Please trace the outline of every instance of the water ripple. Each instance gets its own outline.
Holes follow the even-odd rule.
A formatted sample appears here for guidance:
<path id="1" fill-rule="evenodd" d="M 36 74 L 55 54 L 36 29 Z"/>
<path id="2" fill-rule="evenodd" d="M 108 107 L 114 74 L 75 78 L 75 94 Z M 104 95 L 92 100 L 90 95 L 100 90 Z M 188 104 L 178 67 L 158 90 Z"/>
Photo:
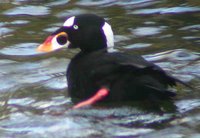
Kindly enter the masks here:
<path id="1" fill-rule="evenodd" d="M 136 43 L 134 44 L 128 45 L 123 48 L 127 49 L 131 49 L 144 48 L 149 47 L 153 44 L 143 43 Z"/>
<path id="2" fill-rule="evenodd" d="M 42 6 L 36 6 L 28 5 L 26 6 L 16 7 L 12 9 L 10 9 L 4 12 L 4 15 L 11 15 L 9 16 L 14 15 L 31 15 L 35 16 L 46 15 L 50 14 L 50 9 L 46 7 Z M 35 12 L 30 12 L 33 11 Z"/>
<path id="3" fill-rule="evenodd" d="M 1 27 L 0 30 L 0 38 L 3 37 L 8 34 L 14 31 L 15 30 L 11 29 L 5 27 Z"/>
<path id="4" fill-rule="evenodd" d="M 71 0 L 58 0 L 60 1 L 56 1 L 48 3 L 47 6 L 57 6 L 66 4 Z"/>
<path id="5" fill-rule="evenodd" d="M 37 51 L 35 50 L 36 48 L 39 44 L 35 43 L 20 43 L 22 44 L 18 44 L 8 47 L 6 47 L 2 49 L 0 49 L 0 53 L 7 55 L 17 55 L 15 56 L 20 55 L 32 55 L 37 54 Z"/>
<path id="6" fill-rule="evenodd" d="M 159 34 L 167 28 L 166 26 L 159 26 L 161 27 L 158 26 L 156 27 L 139 27 L 135 29 L 131 29 L 131 30 L 133 34 L 133 35 L 138 36 L 150 36 L 154 35 Z"/>
<path id="7" fill-rule="evenodd" d="M 52 58 L 44 60 L 43 60 L 39 62 L 31 62 L 33 63 L 26 62 L 22 63 L 20 62 L 15 62 L 8 60 L 0 63 L 1 68 L 0 73 L 0 78 L 1 76 L 0 83 L 0 92 L 5 92 L 10 89 L 14 89 L 12 90 L 14 91 L 23 87 L 23 85 L 30 86 L 28 85 L 33 85 L 42 86 L 53 89 L 63 89 L 67 87 L 66 82 L 65 74 L 66 68 L 66 64 L 70 62 L 69 61 L 68 59 L 61 59 Z M 61 74 L 60 75 L 61 72 L 65 72 Z"/>
<path id="8" fill-rule="evenodd" d="M 194 52 L 184 49 L 173 49 L 175 50 L 171 50 L 167 51 L 154 54 L 148 55 L 143 56 L 148 60 L 151 61 L 162 61 L 163 59 L 166 60 L 166 59 L 173 62 L 179 61 L 194 60 L 198 59 L 200 57 L 199 53 Z"/>
<path id="9" fill-rule="evenodd" d="M 199 53 L 197 53 L 184 49 L 174 49 L 176 50 L 171 50 L 159 53 L 148 55 L 146 55 L 143 57 L 150 61 L 152 61 L 163 68 L 165 70 L 169 72 L 181 80 L 187 82 L 191 81 L 193 79 L 200 77 L 200 69 L 199 71 L 200 63 L 198 62 L 200 58 L 200 57 Z"/>
<path id="10" fill-rule="evenodd" d="M 179 30 L 200 30 L 200 24 L 195 24 L 197 25 L 191 25 L 180 28 Z"/>
<path id="11" fill-rule="evenodd" d="M 198 7 L 172 7 L 168 8 L 163 8 L 147 9 L 142 9 L 136 10 L 130 13 L 135 14 L 171 14 L 176 13 L 176 14 L 180 13 L 193 12 L 199 12 L 200 10 L 200 8 Z"/>

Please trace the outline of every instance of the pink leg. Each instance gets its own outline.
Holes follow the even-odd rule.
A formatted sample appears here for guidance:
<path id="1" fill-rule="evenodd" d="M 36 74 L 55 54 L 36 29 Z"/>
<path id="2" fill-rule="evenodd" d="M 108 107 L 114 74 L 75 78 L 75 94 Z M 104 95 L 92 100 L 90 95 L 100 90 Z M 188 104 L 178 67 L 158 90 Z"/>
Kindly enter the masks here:
<path id="1" fill-rule="evenodd" d="M 94 104 L 99 101 L 106 97 L 109 93 L 109 90 L 107 88 L 103 87 L 104 88 L 99 89 L 96 93 L 95 95 L 88 99 L 79 103 L 72 107 L 74 108 L 71 109 L 76 109 L 86 106 Z"/>

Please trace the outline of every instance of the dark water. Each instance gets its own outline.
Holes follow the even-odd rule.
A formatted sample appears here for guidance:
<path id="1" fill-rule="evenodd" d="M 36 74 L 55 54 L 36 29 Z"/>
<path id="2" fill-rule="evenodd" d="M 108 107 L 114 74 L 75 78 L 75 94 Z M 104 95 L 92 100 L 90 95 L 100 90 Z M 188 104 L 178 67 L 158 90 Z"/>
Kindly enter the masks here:
<path id="1" fill-rule="evenodd" d="M 121 1 L 113 0 L 84 0 L 80 1 L 72 0 L 35 0 L 31 1 L 27 0 L 1 0 L 0 3 L 0 137 L 5 138 L 19 137 L 22 138 L 44 138 L 65 137 L 70 138 L 85 137 L 90 138 L 103 137 L 126 138 L 132 137 L 151 138 L 159 137 L 166 138 L 181 138 L 185 137 L 200 138 L 200 49 L 200 0 L 179 1 L 167 0 L 125 0 Z M 193 86 L 193 90 L 180 86 L 177 87 L 178 91 L 178 95 L 174 102 L 177 107 L 178 112 L 166 113 L 163 114 L 141 110 L 133 106 L 129 106 L 125 105 L 117 106 L 90 107 L 86 109 L 76 110 L 69 110 L 73 104 L 67 94 L 67 88 L 65 76 L 65 71 L 70 59 L 77 51 L 73 51 L 61 50 L 53 53 L 45 54 L 38 54 L 35 49 L 47 36 L 61 25 L 67 16 L 79 14 L 82 13 L 94 13 L 105 17 L 113 27 L 117 49 L 129 52 L 143 55 L 146 59 L 154 62 L 174 76 Z"/>

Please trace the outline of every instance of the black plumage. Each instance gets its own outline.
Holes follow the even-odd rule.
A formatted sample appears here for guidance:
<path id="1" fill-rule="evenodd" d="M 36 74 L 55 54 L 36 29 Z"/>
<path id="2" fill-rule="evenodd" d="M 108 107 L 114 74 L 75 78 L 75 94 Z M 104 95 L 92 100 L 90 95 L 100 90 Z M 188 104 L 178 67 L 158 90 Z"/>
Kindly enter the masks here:
<path id="1" fill-rule="evenodd" d="M 72 59 L 67 71 L 68 89 L 71 96 L 77 98 L 82 99 L 86 99 L 94 95 L 96 91 L 102 87 L 107 87 L 110 91 L 109 96 L 105 98 L 105 101 L 113 102 L 120 101 L 142 100 L 143 99 L 155 100 L 160 99 L 160 100 L 167 99 L 176 95 L 175 93 L 168 90 L 168 86 L 174 86 L 176 83 L 176 79 L 166 74 L 161 68 L 156 65 L 152 63 L 147 61 L 140 56 L 130 55 L 123 53 L 118 52 L 110 53 L 104 50 L 97 51 L 87 54 L 81 52 Z"/>

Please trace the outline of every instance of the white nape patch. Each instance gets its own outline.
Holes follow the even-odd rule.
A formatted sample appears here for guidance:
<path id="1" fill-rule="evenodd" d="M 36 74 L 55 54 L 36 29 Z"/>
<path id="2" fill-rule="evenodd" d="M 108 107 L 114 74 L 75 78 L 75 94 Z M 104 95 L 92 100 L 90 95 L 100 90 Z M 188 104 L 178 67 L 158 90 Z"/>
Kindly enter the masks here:
<path id="1" fill-rule="evenodd" d="M 107 42 L 107 47 L 109 51 L 113 51 L 114 49 L 113 50 L 114 44 L 114 37 L 112 29 L 110 25 L 109 25 L 106 21 L 102 28 L 106 38 Z"/>
<path id="2" fill-rule="evenodd" d="M 73 16 L 69 18 L 64 22 L 63 26 L 67 27 L 71 27 L 74 23 L 75 16 Z"/>

